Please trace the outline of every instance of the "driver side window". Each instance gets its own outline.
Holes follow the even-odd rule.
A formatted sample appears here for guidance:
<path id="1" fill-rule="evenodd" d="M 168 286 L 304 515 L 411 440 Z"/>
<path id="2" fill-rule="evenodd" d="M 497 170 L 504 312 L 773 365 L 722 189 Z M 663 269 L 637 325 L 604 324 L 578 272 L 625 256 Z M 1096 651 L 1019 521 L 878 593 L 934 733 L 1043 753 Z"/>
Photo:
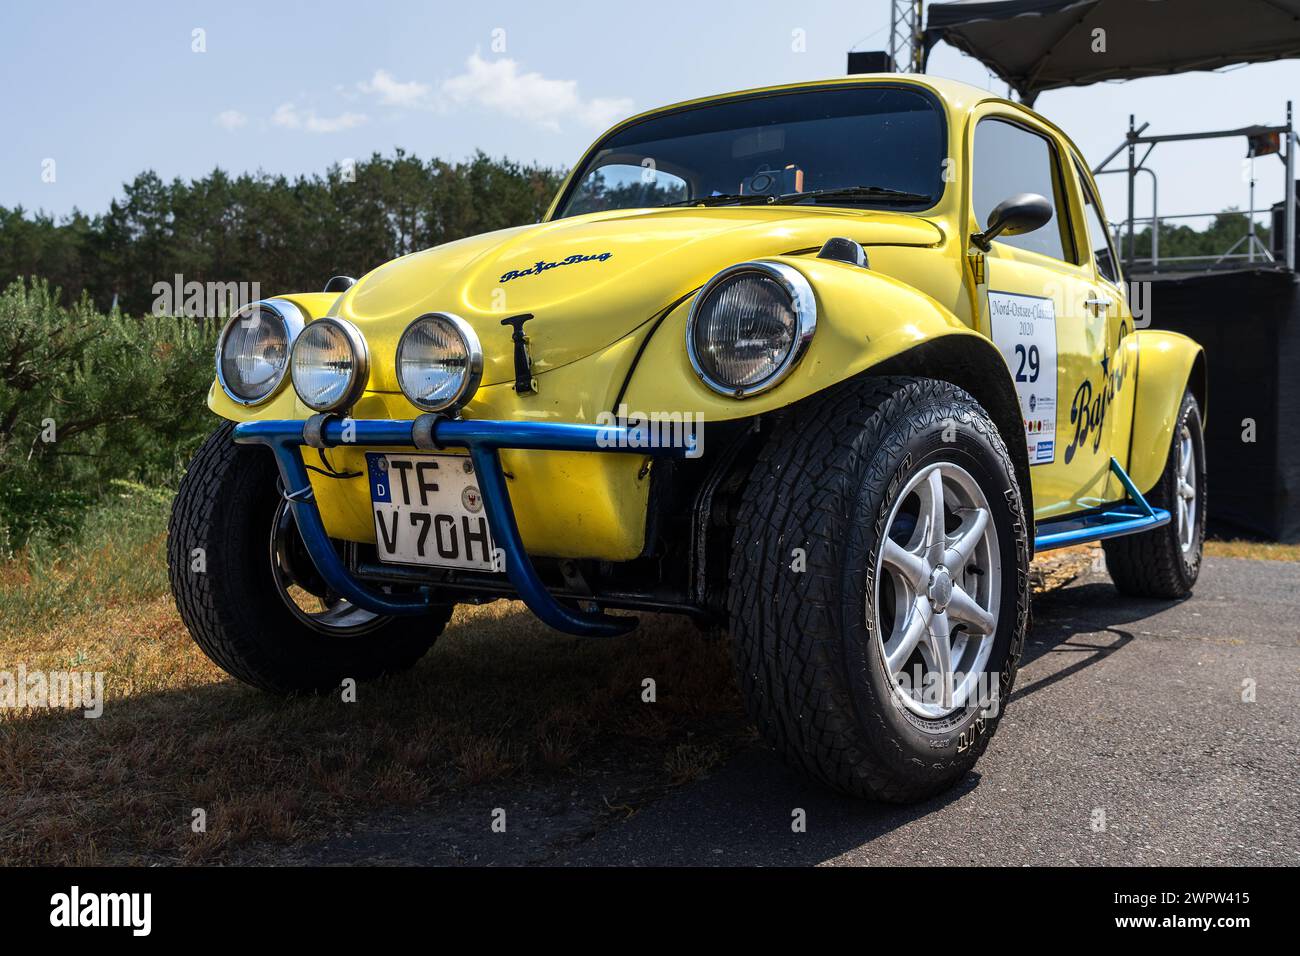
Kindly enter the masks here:
<path id="1" fill-rule="evenodd" d="M 1046 198 L 1052 207 L 1052 219 L 1042 228 L 1019 235 L 1001 235 L 994 241 L 1065 261 L 1073 261 L 1073 247 L 1061 208 L 1058 167 L 1055 149 L 1044 136 L 1006 120 L 986 117 L 977 124 L 974 140 L 972 198 L 978 229 L 984 228 L 993 209 L 1004 200 L 1018 193 L 1036 193 Z"/>

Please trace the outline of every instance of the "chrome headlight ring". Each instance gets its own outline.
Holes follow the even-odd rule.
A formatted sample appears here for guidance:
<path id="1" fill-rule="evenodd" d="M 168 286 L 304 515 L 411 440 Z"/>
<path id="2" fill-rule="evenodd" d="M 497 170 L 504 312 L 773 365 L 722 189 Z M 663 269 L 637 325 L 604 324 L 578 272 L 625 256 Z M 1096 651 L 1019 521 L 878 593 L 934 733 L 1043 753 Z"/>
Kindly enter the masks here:
<path id="1" fill-rule="evenodd" d="M 364 337 L 356 326 L 344 319 L 336 317 L 324 317 L 310 322 L 294 344 L 291 366 L 291 375 L 297 395 L 304 404 L 318 412 L 348 411 L 362 395 L 369 380 L 370 361 L 368 347 Z M 346 384 L 337 396 L 327 401 L 313 401 L 303 394 L 304 388 L 299 382 L 303 350 L 314 345 L 314 334 L 329 333 L 325 330 L 333 330 L 347 348 L 351 369 Z"/>
<path id="2" fill-rule="evenodd" d="M 806 353 L 816 329 L 817 314 L 816 299 L 810 283 L 798 270 L 784 263 L 765 260 L 754 260 L 736 264 L 720 271 L 697 293 L 686 323 L 686 345 L 688 357 L 694 370 L 704 384 L 720 394 L 741 400 L 768 391 L 786 378 Z M 703 310 L 710 302 L 712 295 L 723 285 L 745 274 L 758 275 L 776 282 L 789 298 L 789 306 L 794 316 L 794 328 L 789 345 L 784 355 L 768 374 L 758 381 L 741 385 L 721 381 L 711 374 L 700 356 L 696 336 L 697 327 Z"/>
<path id="3" fill-rule="evenodd" d="M 253 302 L 240 308 L 228 319 L 217 340 L 214 359 L 217 379 L 225 395 L 233 401 L 244 406 L 255 406 L 268 401 L 279 393 L 289 375 L 292 349 L 297 337 L 306 325 L 306 316 L 295 303 L 282 299 L 268 299 Z M 224 352 L 233 330 L 249 327 L 248 323 L 261 321 L 268 313 L 271 320 L 281 323 L 285 340 L 284 357 L 270 384 L 259 394 L 248 397 L 241 396 L 236 392 L 223 367 Z"/>
<path id="4" fill-rule="evenodd" d="M 400 389 L 408 400 L 423 410 L 431 412 L 455 411 L 469 402 L 477 391 L 481 382 L 484 365 L 484 356 L 480 341 L 471 325 L 461 317 L 452 313 L 436 312 L 421 315 L 409 324 L 400 338 L 395 355 L 395 373 Z M 416 348 L 413 336 L 432 324 L 459 341 L 463 366 L 459 384 L 451 395 L 435 401 L 420 397 L 413 387 L 409 387 L 403 373 L 405 367 L 403 358 L 406 348 Z"/>

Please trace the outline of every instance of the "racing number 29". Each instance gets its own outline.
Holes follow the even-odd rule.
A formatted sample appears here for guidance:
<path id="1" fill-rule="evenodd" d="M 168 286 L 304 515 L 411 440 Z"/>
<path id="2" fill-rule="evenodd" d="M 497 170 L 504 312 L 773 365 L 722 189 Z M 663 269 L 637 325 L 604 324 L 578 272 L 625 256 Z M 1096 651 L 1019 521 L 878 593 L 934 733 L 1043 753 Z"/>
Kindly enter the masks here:
<path id="1" fill-rule="evenodd" d="M 1033 344 L 1027 348 L 1023 345 L 1017 344 L 1014 349 L 1019 362 L 1015 377 L 1016 382 L 1037 382 L 1040 372 L 1040 358 L 1038 346 Z M 1025 373 L 1028 366 L 1028 374 Z"/>

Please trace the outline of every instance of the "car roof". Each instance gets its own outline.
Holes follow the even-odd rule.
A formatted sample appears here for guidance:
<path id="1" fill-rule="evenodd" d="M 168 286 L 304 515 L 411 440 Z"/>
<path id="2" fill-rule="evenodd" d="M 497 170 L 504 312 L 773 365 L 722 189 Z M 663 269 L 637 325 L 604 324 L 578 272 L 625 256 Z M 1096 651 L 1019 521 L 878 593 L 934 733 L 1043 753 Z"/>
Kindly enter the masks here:
<path id="1" fill-rule="evenodd" d="M 903 84 L 919 86 L 930 90 L 951 106 L 959 109 L 983 100 L 1000 98 L 988 91 L 957 81 L 920 74 L 876 73 L 872 74 L 853 74 L 837 77 L 745 89 L 708 95 L 652 108 L 620 121 L 615 128 L 659 114 L 718 101 L 789 91 L 842 86 L 862 86 L 880 84 L 898 85 Z"/>
<path id="2" fill-rule="evenodd" d="M 958 117 L 980 103 L 995 102 L 1026 113 L 1048 126 L 1078 152 L 1077 148 L 1068 135 L 1050 120 L 1026 106 L 981 88 L 962 82 L 926 74 L 906 73 L 873 73 L 869 74 L 853 74 L 830 78 L 746 89 L 705 96 L 653 108 L 627 118 L 615 124 L 596 139 L 597 144 L 615 131 L 649 118 L 681 109 L 738 98 L 790 91 L 822 88 L 881 84 L 917 86 L 930 91 L 943 101 L 952 118 Z"/>

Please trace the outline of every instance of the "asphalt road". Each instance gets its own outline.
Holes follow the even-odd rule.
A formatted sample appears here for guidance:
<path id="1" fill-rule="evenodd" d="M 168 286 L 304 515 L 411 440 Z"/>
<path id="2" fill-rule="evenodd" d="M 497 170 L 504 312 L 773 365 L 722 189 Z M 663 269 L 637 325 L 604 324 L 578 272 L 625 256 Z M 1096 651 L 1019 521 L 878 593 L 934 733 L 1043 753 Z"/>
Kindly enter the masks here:
<path id="1" fill-rule="evenodd" d="M 964 784 L 935 802 L 903 808 L 859 804 L 807 784 L 758 749 L 743 753 L 714 774 L 563 850 L 546 861 L 557 865 L 752 865 L 1062 864 L 1113 865 L 1300 864 L 1300 564 L 1209 558 L 1192 599 L 1179 603 L 1122 599 L 1104 576 L 1092 575 L 1036 601 L 1033 627 L 1011 706 L 988 752 Z M 807 832 L 791 832 L 794 809 L 806 811 Z M 1254 702 L 1242 699 L 1253 680 Z"/>
<path id="2" fill-rule="evenodd" d="M 379 817 L 349 833 L 294 850 L 281 862 L 602 865 L 1210 865 L 1300 865 L 1300 564 L 1209 558 L 1192 599 L 1179 603 L 1125 599 L 1096 572 L 1035 600 L 1034 620 L 1012 702 L 987 753 L 963 783 L 934 802 L 899 808 L 844 799 L 791 773 L 758 744 L 750 745 L 707 777 L 633 810 L 614 814 L 630 784 L 616 769 L 593 782 L 526 789 L 486 788 L 459 795 L 452 804 Z M 509 832 L 492 835 L 485 824 L 496 807 L 510 807 Z M 806 815 L 806 833 L 791 830 L 795 810 Z"/>

